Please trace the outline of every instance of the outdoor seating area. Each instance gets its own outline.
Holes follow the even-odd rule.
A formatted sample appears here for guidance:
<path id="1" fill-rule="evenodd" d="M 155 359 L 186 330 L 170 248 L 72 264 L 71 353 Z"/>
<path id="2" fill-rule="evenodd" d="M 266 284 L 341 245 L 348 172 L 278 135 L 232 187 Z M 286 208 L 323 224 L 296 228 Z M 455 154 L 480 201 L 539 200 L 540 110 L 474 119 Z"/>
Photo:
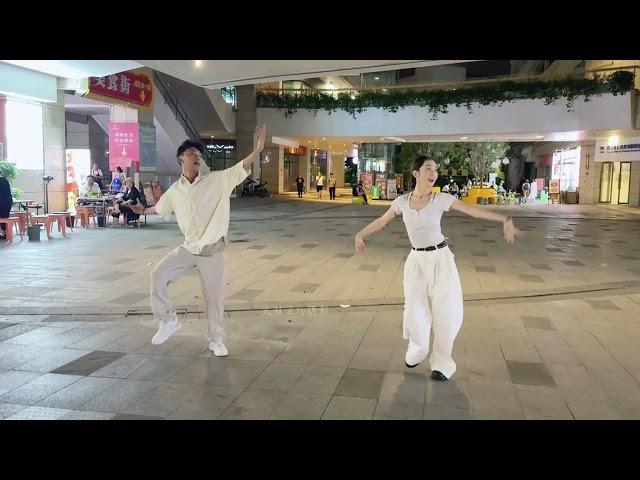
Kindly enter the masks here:
<path id="1" fill-rule="evenodd" d="M 51 241 L 54 237 L 54 227 L 60 237 L 67 238 L 67 230 L 73 231 L 74 227 L 89 228 L 101 228 L 123 226 L 131 228 L 138 227 L 147 223 L 147 216 L 144 212 L 145 209 L 156 204 L 157 200 L 162 194 L 162 190 L 156 186 L 152 186 L 152 182 L 147 182 L 140 195 L 138 203 L 131 208 L 120 209 L 122 195 L 114 194 L 106 191 L 94 196 L 81 196 L 75 200 L 75 205 L 70 206 L 66 211 L 47 212 L 47 208 L 42 203 L 29 200 L 15 200 L 8 218 L 0 218 L 0 225 L 6 225 L 5 244 L 13 243 L 19 236 L 21 241 L 26 237 L 31 241 L 39 241 L 42 231 L 46 233 L 46 238 Z"/>

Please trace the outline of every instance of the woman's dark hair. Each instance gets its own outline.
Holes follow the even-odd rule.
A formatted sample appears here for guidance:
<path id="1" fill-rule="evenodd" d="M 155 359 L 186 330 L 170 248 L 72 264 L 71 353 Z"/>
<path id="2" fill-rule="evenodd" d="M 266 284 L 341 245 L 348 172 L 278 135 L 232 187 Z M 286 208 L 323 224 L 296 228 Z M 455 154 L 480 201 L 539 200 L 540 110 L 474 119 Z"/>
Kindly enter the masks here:
<path id="1" fill-rule="evenodd" d="M 0 177 L 0 198 L 5 199 L 11 199 L 11 190 L 10 185 L 8 181 L 5 177 Z"/>
<path id="2" fill-rule="evenodd" d="M 119 173 L 122 173 L 123 171 L 121 167 L 119 166 L 117 166 L 116 169 Z"/>
<path id="3" fill-rule="evenodd" d="M 416 158 L 413 163 L 411 169 L 412 188 L 415 188 L 416 184 L 416 179 L 414 175 L 413 177 L 413 171 L 419 171 L 426 161 L 436 161 L 430 156 L 423 155 L 416 157 Z"/>

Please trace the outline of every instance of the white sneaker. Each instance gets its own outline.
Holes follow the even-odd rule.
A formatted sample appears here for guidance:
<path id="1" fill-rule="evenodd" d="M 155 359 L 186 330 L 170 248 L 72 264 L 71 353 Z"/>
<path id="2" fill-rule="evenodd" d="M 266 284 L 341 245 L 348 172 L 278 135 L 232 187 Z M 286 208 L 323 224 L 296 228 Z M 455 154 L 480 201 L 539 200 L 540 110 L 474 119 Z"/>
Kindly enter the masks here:
<path id="1" fill-rule="evenodd" d="M 405 356 L 405 365 L 410 368 L 414 368 L 424 360 L 428 352 L 429 351 L 421 348 L 410 340 Z"/>
<path id="2" fill-rule="evenodd" d="M 217 340 L 219 341 L 210 341 L 209 346 L 209 350 L 213 352 L 215 356 L 221 357 L 225 357 L 228 356 L 228 350 L 222 340 Z"/>
<path id="3" fill-rule="evenodd" d="M 151 342 L 154 345 L 159 345 L 163 343 L 171 337 L 175 332 L 179 331 L 182 325 L 176 320 L 178 319 L 174 319 L 167 322 L 161 322 L 158 330 L 156 334 L 152 337 Z"/>

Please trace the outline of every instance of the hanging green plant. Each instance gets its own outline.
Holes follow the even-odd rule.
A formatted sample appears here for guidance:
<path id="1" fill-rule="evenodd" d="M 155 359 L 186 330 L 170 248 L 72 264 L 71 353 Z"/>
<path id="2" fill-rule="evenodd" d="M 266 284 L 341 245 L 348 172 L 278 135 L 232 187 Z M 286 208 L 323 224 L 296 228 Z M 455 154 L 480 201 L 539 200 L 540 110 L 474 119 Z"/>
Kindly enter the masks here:
<path id="1" fill-rule="evenodd" d="M 572 111 L 576 98 L 582 96 L 587 103 L 590 97 L 608 93 L 615 95 L 622 95 L 634 89 L 634 74 L 626 71 L 618 71 L 606 77 L 596 75 L 592 78 L 569 78 L 546 81 L 536 80 L 524 82 L 504 81 L 489 85 L 483 85 L 454 89 L 421 90 L 401 89 L 394 89 L 388 92 L 376 90 L 362 91 L 357 94 L 345 92 L 336 93 L 302 92 L 298 94 L 283 92 L 276 93 L 259 91 L 257 95 L 257 108 L 276 108 L 284 111 L 286 117 L 292 116 L 299 110 L 311 110 L 315 115 L 320 109 L 330 113 L 340 110 L 346 111 L 354 118 L 368 108 L 379 108 L 394 113 L 406 107 L 415 106 L 427 108 L 434 120 L 440 114 L 447 114 L 449 106 L 464 107 L 473 114 L 472 104 L 477 103 L 483 106 L 495 105 L 500 106 L 506 102 L 512 102 L 519 99 L 543 99 L 546 105 L 565 97 L 568 111 Z"/>

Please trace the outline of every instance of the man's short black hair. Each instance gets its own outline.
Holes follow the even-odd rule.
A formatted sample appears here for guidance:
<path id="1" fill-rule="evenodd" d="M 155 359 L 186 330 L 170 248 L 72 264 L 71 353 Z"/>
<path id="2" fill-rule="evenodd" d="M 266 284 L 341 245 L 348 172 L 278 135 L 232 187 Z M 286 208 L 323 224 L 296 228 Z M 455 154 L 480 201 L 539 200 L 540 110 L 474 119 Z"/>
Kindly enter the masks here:
<path id="1" fill-rule="evenodd" d="M 204 145 L 200 142 L 196 140 L 187 139 L 180 145 L 177 151 L 177 157 L 180 157 L 187 149 L 192 147 L 196 149 L 204 156 Z"/>

